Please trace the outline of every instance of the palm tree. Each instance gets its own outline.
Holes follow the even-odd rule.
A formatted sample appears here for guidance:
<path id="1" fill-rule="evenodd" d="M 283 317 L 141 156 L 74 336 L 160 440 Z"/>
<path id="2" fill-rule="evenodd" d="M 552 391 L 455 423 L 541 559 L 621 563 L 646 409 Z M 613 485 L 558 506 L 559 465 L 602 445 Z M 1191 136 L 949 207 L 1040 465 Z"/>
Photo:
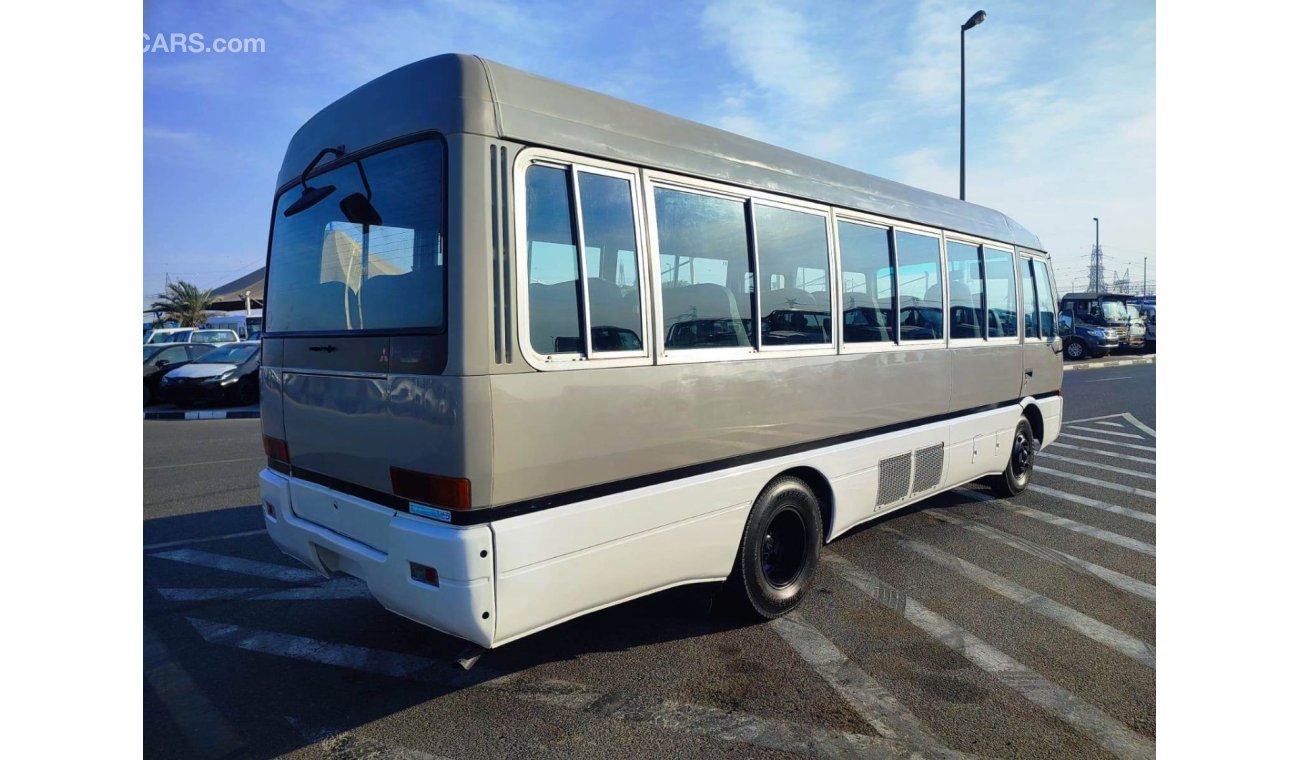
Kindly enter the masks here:
<path id="1" fill-rule="evenodd" d="M 159 295 L 149 309 L 163 312 L 165 319 L 174 320 L 182 327 L 198 327 L 204 323 L 208 314 L 207 309 L 215 300 L 211 290 L 202 290 L 185 280 L 168 283 L 166 292 Z"/>

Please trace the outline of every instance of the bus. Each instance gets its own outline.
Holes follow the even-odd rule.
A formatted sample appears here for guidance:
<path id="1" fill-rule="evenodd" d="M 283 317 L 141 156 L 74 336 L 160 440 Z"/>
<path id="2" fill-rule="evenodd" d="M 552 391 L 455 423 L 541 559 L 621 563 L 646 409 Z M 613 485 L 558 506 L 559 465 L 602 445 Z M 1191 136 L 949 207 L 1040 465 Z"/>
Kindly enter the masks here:
<path id="1" fill-rule="evenodd" d="M 234 330 L 239 336 L 241 340 L 250 341 L 260 340 L 262 321 L 262 309 L 252 309 L 247 311 L 225 312 L 212 312 L 203 326 L 207 328 L 224 328 Z"/>
<path id="2" fill-rule="evenodd" d="M 1062 360 L 1050 259 L 1035 235 L 1002 213 L 858 172 L 469 55 L 450 54 L 415 62 L 363 85 L 315 114 L 290 140 L 278 178 L 268 247 L 260 418 L 268 464 L 259 477 L 265 528 L 279 549 L 323 574 L 355 576 L 389 610 L 482 648 L 496 647 L 586 613 L 682 584 L 714 583 L 743 613 L 770 620 L 795 608 L 812 583 L 822 546 L 855 526 L 981 477 L 1005 497 L 1027 488 L 1038 450 L 1058 437 L 1062 412 Z"/>

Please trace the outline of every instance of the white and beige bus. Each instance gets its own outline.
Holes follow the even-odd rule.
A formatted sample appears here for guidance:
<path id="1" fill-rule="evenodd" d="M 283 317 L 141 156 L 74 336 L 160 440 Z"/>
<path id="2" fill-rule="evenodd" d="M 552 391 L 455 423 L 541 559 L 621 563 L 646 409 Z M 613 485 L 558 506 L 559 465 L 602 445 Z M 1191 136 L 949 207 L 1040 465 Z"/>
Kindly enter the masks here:
<path id="1" fill-rule="evenodd" d="M 793 609 L 812 582 L 821 546 L 854 526 L 980 477 L 1008 497 L 1027 487 L 1037 447 L 1053 442 L 1060 428 L 1062 369 L 1050 262 L 1037 237 L 1000 212 L 908 187 L 467 55 L 441 55 L 400 68 L 346 95 L 309 120 L 291 140 L 280 172 L 269 241 L 261 406 L 268 466 L 260 476 L 265 526 L 281 550 L 323 573 L 356 576 L 390 611 L 488 648 L 601 608 L 681 584 L 718 581 L 741 607 L 768 619 Z"/>

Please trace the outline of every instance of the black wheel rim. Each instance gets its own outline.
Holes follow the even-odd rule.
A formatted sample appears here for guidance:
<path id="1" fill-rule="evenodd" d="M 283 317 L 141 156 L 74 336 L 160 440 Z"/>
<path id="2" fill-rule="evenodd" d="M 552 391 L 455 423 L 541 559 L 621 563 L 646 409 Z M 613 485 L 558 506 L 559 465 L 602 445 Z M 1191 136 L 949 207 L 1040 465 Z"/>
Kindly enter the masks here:
<path id="1" fill-rule="evenodd" d="M 1023 429 L 1018 429 L 1013 444 L 1011 462 L 1012 474 L 1018 481 L 1023 479 L 1027 476 L 1032 464 L 1033 455 L 1032 440 L 1028 433 Z"/>
<path id="2" fill-rule="evenodd" d="M 793 583 L 801 573 L 806 560 L 807 550 L 807 533 L 804 521 L 798 511 L 791 507 L 785 507 L 776 513 L 768 524 L 762 540 L 761 551 L 761 567 L 766 580 L 775 588 L 783 588 Z"/>

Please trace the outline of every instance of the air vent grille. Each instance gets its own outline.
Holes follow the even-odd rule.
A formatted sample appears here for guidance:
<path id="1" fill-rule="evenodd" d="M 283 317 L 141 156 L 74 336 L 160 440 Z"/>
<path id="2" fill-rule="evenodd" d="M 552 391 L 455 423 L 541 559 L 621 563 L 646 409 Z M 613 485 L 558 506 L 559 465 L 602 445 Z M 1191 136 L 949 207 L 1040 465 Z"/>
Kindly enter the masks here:
<path id="1" fill-rule="evenodd" d="M 898 455 L 880 460 L 879 465 L 878 492 L 876 505 L 881 506 L 898 501 L 907 496 L 912 472 L 912 455 L 908 453 Z"/>
<path id="2" fill-rule="evenodd" d="M 913 494 L 936 488 L 941 479 L 944 457 L 944 445 L 940 443 L 932 446 L 916 450 L 915 455 L 915 478 L 912 490 Z"/>

